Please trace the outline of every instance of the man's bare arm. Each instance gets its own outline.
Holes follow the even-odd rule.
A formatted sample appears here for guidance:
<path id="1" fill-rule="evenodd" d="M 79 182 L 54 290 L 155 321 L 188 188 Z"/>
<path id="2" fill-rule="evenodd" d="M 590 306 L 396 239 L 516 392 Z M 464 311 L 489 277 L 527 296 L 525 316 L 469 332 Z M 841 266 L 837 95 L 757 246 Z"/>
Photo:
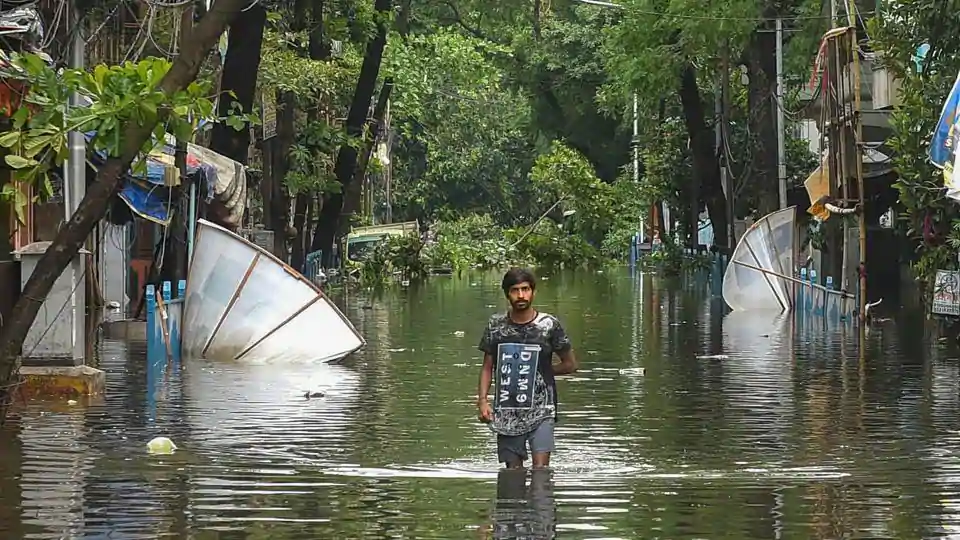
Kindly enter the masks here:
<path id="1" fill-rule="evenodd" d="M 572 374 L 576 372 L 578 368 L 578 363 L 572 347 L 562 353 L 558 353 L 558 357 L 560 358 L 561 362 L 554 367 L 554 373 L 557 375 L 563 375 Z"/>
<path id="2" fill-rule="evenodd" d="M 487 398 L 492 381 L 493 373 L 493 356 L 485 352 L 479 378 L 478 391 L 477 396 L 478 404 L 487 400 Z"/>

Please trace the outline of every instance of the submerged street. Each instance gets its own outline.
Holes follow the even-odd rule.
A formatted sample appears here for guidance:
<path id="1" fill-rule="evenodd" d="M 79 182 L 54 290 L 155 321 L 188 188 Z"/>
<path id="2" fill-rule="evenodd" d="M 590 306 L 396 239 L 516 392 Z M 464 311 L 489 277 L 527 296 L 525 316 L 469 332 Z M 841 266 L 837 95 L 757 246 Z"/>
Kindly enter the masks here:
<path id="1" fill-rule="evenodd" d="M 558 382 L 561 403 L 553 477 L 499 477 L 492 433 L 475 419 L 479 335 L 490 313 L 506 308 L 497 273 L 433 278 L 423 285 L 389 291 L 376 299 L 351 293 L 336 299 L 368 344 L 341 365 L 217 363 L 190 359 L 154 401 L 147 398 L 143 346 L 108 340 L 100 345 L 100 368 L 107 372 L 108 392 L 103 405 L 31 403 L 16 410 L 0 437 L 0 537 L 15 539 L 88 538 L 306 539 L 323 538 L 551 538 L 654 538 L 768 539 L 773 538 L 947 538 L 960 533 L 958 354 L 944 345 L 924 344 L 921 326 L 882 322 L 870 331 L 865 358 L 858 358 L 855 329 L 814 330 L 760 312 L 724 315 L 708 291 L 647 276 L 633 278 L 625 272 L 544 274 L 537 291 L 536 306 L 561 318 L 577 350 L 581 371 Z M 180 449 L 172 456 L 148 455 L 145 445 L 154 436 L 169 436 Z"/>

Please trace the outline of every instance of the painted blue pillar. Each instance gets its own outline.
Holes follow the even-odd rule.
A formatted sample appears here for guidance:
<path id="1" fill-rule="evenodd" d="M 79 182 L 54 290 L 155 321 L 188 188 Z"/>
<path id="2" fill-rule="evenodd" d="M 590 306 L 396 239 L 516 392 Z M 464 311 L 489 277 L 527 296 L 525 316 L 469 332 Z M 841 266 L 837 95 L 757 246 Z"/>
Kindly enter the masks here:
<path id="1" fill-rule="evenodd" d="M 182 356 L 182 335 L 181 330 L 183 321 L 185 317 L 185 304 L 186 280 L 179 280 L 177 288 L 177 301 L 176 308 L 171 314 L 169 330 L 172 343 L 174 368 L 179 368 Z"/>
<path id="2" fill-rule="evenodd" d="M 145 304 L 147 321 L 146 326 L 147 349 L 146 368 L 147 383 L 146 388 L 146 398 L 147 418 L 152 421 L 156 419 L 156 398 L 163 371 L 162 366 L 165 353 L 162 349 L 163 345 L 163 337 L 157 335 L 160 329 L 159 314 L 157 310 L 156 291 L 154 285 L 150 284 L 146 288 Z"/>

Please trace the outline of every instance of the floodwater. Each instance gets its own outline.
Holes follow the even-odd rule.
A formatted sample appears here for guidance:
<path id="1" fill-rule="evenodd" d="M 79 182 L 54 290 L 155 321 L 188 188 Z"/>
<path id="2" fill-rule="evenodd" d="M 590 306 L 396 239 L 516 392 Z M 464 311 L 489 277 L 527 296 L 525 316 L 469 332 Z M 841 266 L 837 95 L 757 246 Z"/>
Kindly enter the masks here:
<path id="1" fill-rule="evenodd" d="M 109 341 L 100 347 L 101 366 L 108 371 L 109 394 L 102 404 L 27 405 L 0 434 L 0 539 L 140 538 L 257 539 L 670 538 L 674 539 L 947 538 L 960 536 L 960 446 L 956 355 L 937 343 L 923 345 L 921 330 L 883 321 L 869 336 L 866 358 L 858 359 L 852 333 L 799 328 L 764 314 L 722 316 L 706 292 L 620 273 L 551 275 L 538 290 L 538 306 L 562 318 L 580 355 L 582 371 L 560 382 L 561 416 L 553 474 L 499 474 L 490 431 L 473 420 L 478 366 L 477 339 L 488 314 L 504 306 L 496 274 L 442 279 L 377 298 L 348 297 L 344 308 L 370 344 L 342 366 L 187 362 L 181 375 L 174 374 L 155 401 L 148 400 L 142 347 Z M 144 444 L 157 434 L 171 437 L 181 449 L 172 456 L 149 456 Z M 305 400 L 306 390 L 326 392 L 324 398 Z"/>

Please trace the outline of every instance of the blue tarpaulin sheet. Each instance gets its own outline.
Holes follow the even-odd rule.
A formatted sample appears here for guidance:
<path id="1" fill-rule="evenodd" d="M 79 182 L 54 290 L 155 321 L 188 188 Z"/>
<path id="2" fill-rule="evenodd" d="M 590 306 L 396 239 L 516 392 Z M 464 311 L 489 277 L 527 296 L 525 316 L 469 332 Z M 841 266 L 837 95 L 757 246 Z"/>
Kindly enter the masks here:
<path id="1" fill-rule="evenodd" d="M 128 174 L 123 186 L 120 191 L 119 196 L 137 216 L 165 226 L 171 222 L 173 201 L 169 188 L 165 186 L 164 180 L 166 165 L 159 159 L 148 155 L 145 174 Z M 197 156 L 188 152 L 187 159 L 187 173 L 189 177 L 197 179 L 205 189 L 205 198 L 208 203 L 213 198 L 217 175 L 216 169 L 208 164 L 201 163 Z M 94 152 L 94 162 L 98 165 L 104 164 L 108 156 L 103 152 Z M 175 153 L 175 148 L 165 143 L 161 149 L 162 154 L 172 157 Z M 93 131 L 85 134 L 88 142 L 95 136 Z"/>
<path id="2" fill-rule="evenodd" d="M 129 177 L 118 195 L 130 208 L 137 216 L 165 226 L 170 223 L 171 215 L 171 191 L 161 186 L 145 184 Z"/>

